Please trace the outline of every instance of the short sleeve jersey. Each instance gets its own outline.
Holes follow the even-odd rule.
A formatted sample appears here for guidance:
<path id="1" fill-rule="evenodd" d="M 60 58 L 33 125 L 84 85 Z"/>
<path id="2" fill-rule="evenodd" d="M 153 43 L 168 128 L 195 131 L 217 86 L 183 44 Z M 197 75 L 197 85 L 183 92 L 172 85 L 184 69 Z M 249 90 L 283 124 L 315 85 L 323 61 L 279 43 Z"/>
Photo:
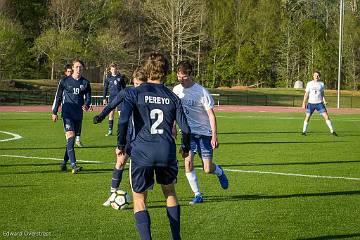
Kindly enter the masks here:
<path id="1" fill-rule="evenodd" d="M 82 107 L 84 104 L 89 107 L 91 103 L 91 91 L 90 82 L 83 77 L 79 77 L 81 78 L 77 80 L 72 77 L 71 75 L 60 80 L 55 98 L 53 103 L 52 110 L 53 114 L 57 114 L 60 103 L 62 107 L 62 118 L 69 118 L 75 120 L 82 120 L 83 116 L 83 112 Z"/>
<path id="2" fill-rule="evenodd" d="M 122 148 L 125 144 L 126 134 L 126 129 L 131 114 L 133 114 L 133 121 L 135 132 L 135 140 L 131 142 L 132 151 L 131 152 L 132 160 L 138 164 L 144 166 L 167 166 L 176 162 L 176 147 L 172 132 L 173 126 L 175 119 L 181 129 L 185 134 L 189 134 L 190 130 L 183 112 L 180 99 L 166 87 L 162 84 L 144 83 L 143 84 L 126 92 L 122 114 L 120 115 L 118 138 L 118 146 Z"/>
<path id="3" fill-rule="evenodd" d="M 315 104 L 323 102 L 324 93 L 325 87 L 324 88 L 324 83 L 320 81 L 315 81 L 313 80 L 307 83 L 305 91 L 309 94 L 308 103 Z"/>
<path id="4" fill-rule="evenodd" d="M 126 85 L 125 80 L 123 76 L 119 74 L 115 75 L 117 76 L 108 75 L 104 82 L 104 89 L 103 98 L 105 99 L 108 92 L 111 98 L 116 96 L 120 91 L 126 87 Z"/>
<path id="5" fill-rule="evenodd" d="M 210 123 L 208 115 L 207 110 L 214 108 L 214 101 L 212 97 L 206 89 L 200 85 L 195 83 L 190 88 L 184 88 L 181 84 L 177 85 L 173 88 L 173 92 L 181 99 L 182 105 L 187 118 L 188 123 L 190 127 L 192 134 L 196 134 L 208 136 L 212 135 Z"/>

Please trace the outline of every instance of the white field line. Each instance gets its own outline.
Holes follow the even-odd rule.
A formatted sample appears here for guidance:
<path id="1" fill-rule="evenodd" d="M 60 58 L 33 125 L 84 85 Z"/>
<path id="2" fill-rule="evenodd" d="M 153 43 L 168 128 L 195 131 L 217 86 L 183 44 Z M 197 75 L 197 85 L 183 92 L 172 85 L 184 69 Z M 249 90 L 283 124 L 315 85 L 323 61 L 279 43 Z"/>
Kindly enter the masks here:
<path id="1" fill-rule="evenodd" d="M 17 140 L 22 138 L 23 137 L 19 135 L 14 133 L 4 131 L 0 131 L 0 133 L 2 133 L 7 134 L 12 136 L 12 138 L 2 139 L 1 138 L 0 142 L 4 142 L 8 141 Z"/>
<path id="2" fill-rule="evenodd" d="M 228 169 L 224 169 L 225 171 L 234 172 L 250 173 L 263 174 L 279 175 L 288 176 L 300 177 L 315 178 L 334 179 L 338 179 L 351 180 L 360 181 L 360 178 L 347 177 L 337 176 L 329 176 L 317 175 L 299 174 L 290 173 L 274 172 L 264 171 L 246 170 Z"/>
<path id="3" fill-rule="evenodd" d="M 216 117 L 221 118 L 235 119 L 248 118 L 253 118 L 264 119 L 264 117 L 262 116 L 226 116 L 218 114 Z M 272 120 L 272 119 L 281 120 L 300 120 L 304 118 L 305 117 L 271 117 L 267 116 L 267 119 Z M 360 120 L 360 119 L 356 118 L 348 118 L 346 119 L 336 118 L 332 120 L 338 122 L 359 122 Z M 323 118 L 321 117 L 312 116 L 312 120 L 321 120 L 322 122 Z"/>
<path id="4" fill-rule="evenodd" d="M 360 178 L 349 177 L 335 176 L 312 175 L 303 174 L 285 173 L 279 172 L 259 171 L 249 170 L 229 169 L 223 169 L 224 171 L 231 172 L 251 173 L 258 174 L 262 174 L 279 175 L 295 177 L 319 178 L 328 179 L 338 179 L 349 180 L 360 181 Z M 0 155 L 0 157 L 20 158 L 29 159 L 36 159 L 47 160 L 58 161 L 62 161 L 64 160 L 60 158 L 40 157 L 23 156 L 19 155 Z M 79 162 L 89 163 L 106 164 L 114 164 L 114 161 L 113 163 L 90 160 L 76 160 Z M 195 168 L 201 170 L 203 169 L 201 168 Z"/>

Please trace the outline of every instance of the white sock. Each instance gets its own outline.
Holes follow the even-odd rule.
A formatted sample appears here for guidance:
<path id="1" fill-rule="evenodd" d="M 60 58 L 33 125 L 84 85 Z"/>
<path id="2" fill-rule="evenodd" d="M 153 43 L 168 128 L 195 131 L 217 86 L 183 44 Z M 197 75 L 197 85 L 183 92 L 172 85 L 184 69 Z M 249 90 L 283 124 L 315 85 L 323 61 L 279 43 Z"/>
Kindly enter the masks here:
<path id="1" fill-rule="evenodd" d="M 75 138 L 76 141 L 80 141 L 80 136 L 76 136 L 76 140 Z"/>
<path id="2" fill-rule="evenodd" d="M 303 126 L 303 133 L 306 133 L 308 125 L 308 122 L 304 121 Z"/>
<path id="3" fill-rule="evenodd" d="M 195 169 L 194 169 L 190 172 L 186 172 L 186 176 L 190 185 L 191 188 L 195 195 L 195 196 L 199 194 L 200 194 L 199 188 L 198 181 Z"/>
<path id="4" fill-rule="evenodd" d="M 215 164 L 215 169 L 213 173 L 214 174 L 218 175 L 216 176 L 220 176 L 224 173 L 223 172 L 219 167 L 219 166 Z"/>
<path id="5" fill-rule="evenodd" d="M 335 132 L 334 131 L 333 129 L 331 120 L 329 119 L 330 120 L 326 120 L 326 123 L 329 128 L 331 133 Z"/>

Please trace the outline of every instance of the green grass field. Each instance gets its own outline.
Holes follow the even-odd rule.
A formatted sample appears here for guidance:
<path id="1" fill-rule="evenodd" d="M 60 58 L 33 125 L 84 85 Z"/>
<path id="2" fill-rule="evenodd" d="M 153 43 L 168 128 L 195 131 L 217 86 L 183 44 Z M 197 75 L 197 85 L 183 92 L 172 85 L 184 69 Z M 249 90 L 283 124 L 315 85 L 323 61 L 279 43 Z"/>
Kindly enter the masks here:
<path id="1" fill-rule="evenodd" d="M 360 239 L 360 114 L 331 114 L 339 138 L 330 135 L 324 121 L 316 114 L 310 123 L 309 134 L 305 137 L 300 135 L 304 114 L 294 113 L 217 113 L 220 147 L 215 152 L 215 162 L 220 163 L 226 171 L 230 184 L 229 189 L 225 191 L 221 189 L 217 179 L 214 175 L 208 175 L 197 169 L 201 189 L 205 197 L 205 203 L 194 206 L 188 206 L 192 193 L 181 166 L 178 178 L 177 191 L 181 205 L 182 239 Z M 131 208 L 119 211 L 101 206 L 108 196 L 114 159 L 115 137 L 105 137 L 107 123 L 93 125 L 91 120 L 94 113 L 85 114 L 82 139 L 85 148 L 76 148 L 77 159 L 95 161 L 78 164 L 84 167 L 84 171 L 77 175 L 59 172 L 59 164 L 64 152 L 65 141 L 61 122 L 53 124 L 49 113 L 8 113 L 0 112 L 0 130 L 21 135 L 23 139 L 0 142 L 0 230 L 1 237 L 6 239 L 17 234 L 21 238 L 32 236 L 44 239 L 138 239 Z M 170 239 L 170 231 L 160 187 L 155 186 L 148 199 L 148 208 L 151 216 L 153 239 Z M 128 171 L 125 171 L 121 188 L 129 192 Z M 7 134 L 0 132 L 0 141 L 12 137 Z M 196 167 L 201 168 L 200 159 L 196 158 Z"/>

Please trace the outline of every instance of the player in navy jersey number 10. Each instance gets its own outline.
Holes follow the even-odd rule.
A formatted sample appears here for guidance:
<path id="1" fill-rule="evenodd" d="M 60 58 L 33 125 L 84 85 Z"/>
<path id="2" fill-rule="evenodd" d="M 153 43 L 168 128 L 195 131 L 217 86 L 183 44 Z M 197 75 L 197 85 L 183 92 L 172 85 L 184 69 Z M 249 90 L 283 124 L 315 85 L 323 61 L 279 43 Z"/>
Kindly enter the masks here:
<path id="1" fill-rule="evenodd" d="M 162 191 L 166 199 L 167 213 L 170 224 L 172 239 L 180 239 L 180 208 L 176 194 L 175 187 L 178 171 L 178 164 L 176 158 L 176 148 L 175 141 L 172 135 L 172 130 L 175 119 L 182 132 L 183 136 L 182 141 L 182 152 L 183 156 L 188 156 L 190 148 L 190 130 L 179 98 L 166 87 L 162 83 L 168 70 L 168 65 L 167 61 L 163 55 L 158 53 L 152 53 L 145 63 L 144 68 L 148 76 L 148 81 L 135 88 L 125 96 L 124 104 L 120 118 L 118 134 L 118 146 L 116 150 L 117 155 L 125 155 L 126 138 L 127 128 L 130 117 L 132 113 L 135 133 L 135 138 L 131 143 L 131 157 L 130 172 L 133 195 L 134 212 L 137 229 L 142 239 L 151 239 L 150 222 L 150 217 L 146 207 L 147 191 L 153 187 L 155 173 L 157 183 L 161 184 Z"/>
<path id="2" fill-rule="evenodd" d="M 72 64 L 72 68 L 73 72 L 71 76 L 66 77 L 60 80 L 52 108 L 52 121 L 55 122 L 59 119 L 57 113 L 60 105 L 63 107 L 61 112 L 66 139 L 67 140 L 63 163 L 61 163 L 61 171 L 67 171 L 66 163 L 70 160 L 72 171 L 75 174 L 81 171 L 82 167 L 77 166 L 74 148 L 75 138 L 75 133 L 79 131 L 83 117 L 83 111 L 89 111 L 91 102 L 91 91 L 90 82 L 81 75 L 84 65 L 80 59 L 75 59 Z"/>

